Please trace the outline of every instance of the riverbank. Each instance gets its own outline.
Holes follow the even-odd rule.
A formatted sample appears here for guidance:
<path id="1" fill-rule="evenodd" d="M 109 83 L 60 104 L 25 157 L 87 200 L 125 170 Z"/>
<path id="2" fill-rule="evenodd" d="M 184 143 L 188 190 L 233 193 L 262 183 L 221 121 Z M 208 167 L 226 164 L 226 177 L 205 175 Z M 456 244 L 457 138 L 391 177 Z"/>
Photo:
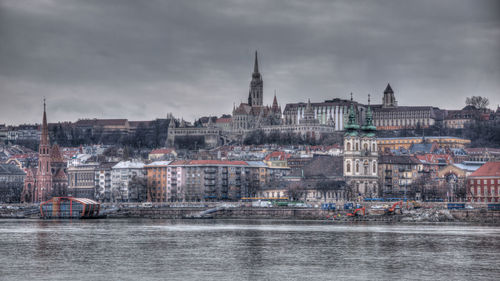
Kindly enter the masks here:
<path id="1" fill-rule="evenodd" d="M 425 209 L 403 210 L 403 214 L 389 215 L 380 215 L 370 214 L 369 209 L 364 216 L 359 216 L 351 217 L 346 215 L 351 211 L 340 211 L 324 210 L 313 208 L 285 208 L 277 207 L 267 208 L 235 207 L 221 208 L 205 215 L 206 209 L 183 207 L 185 208 L 123 208 L 115 212 L 108 215 L 108 217 L 117 218 L 185 219 L 194 218 L 229 219 L 252 219 L 313 220 L 350 221 L 374 221 L 397 222 L 470 222 L 496 224 L 500 224 L 500 212 L 488 211 L 483 209 L 463 210 L 431 209 Z"/>
<path id="2" fill-rule="evenodd" d="M 121 205 L 117 206 L 107 204 L 102 206 L 101 213 L 109 218 L 138 218 L 161 219 L 266 219 L 293 220 L 325 220 L 343 222 L 347 221 L 402 222 L 470 222 L 500 225 L 500 212 L 488 210 L 484 208 L 471 209 L 451 210 L 440 207 L 412 209 L 403 208 L 402 213 L 398 211 L 393 215 L 385 215 L 377 210 L 366 209 L 365 215 L 352 217 L 347 215 L 351 210 L 323 210 L 319 208 L 310 208 L 270 207 L 266 208 L 258 207 L 251 207 L 243 205 L 221 204 L 217 206 L 184 205 L 176 206 L 169 205 L 145 207 L 138 205 Z M 37 218 L 39 214 L 38 208 L 35 204 L 26 206 L 6 206 L 0 209 L 0 218 Z"/>

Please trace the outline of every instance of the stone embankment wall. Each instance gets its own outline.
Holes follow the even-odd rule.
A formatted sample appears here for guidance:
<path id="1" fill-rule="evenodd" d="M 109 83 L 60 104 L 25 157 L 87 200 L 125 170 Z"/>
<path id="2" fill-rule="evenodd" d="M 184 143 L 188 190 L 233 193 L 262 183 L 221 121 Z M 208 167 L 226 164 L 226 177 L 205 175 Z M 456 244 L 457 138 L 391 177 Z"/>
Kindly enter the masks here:
<path id="1" fill-rule="evenodd" d="M 355 220 L 372 221 L 433 222 L 455 221 L 493 223 L 500 224 L 500 212 L 496 211 L 488 211 L 484 209 L 458 210 L 449 210 L 442 208 L 423 208 L 412 210 L 403 209 L 403 214 L 390 216 L 384 215 L 370 215 L 368 208 L 364 217 L 356 217 Z M 334 219 L 339 220 L 351 220 L 352 218 L 346 216 L 348 211 L 330 211 L 313 208 L 291 208 L 281 207 L 263 208 L 238 207 L 234 208 L 227 208 L 205 216 L 207 218 L 234 219 L 293 219 L 316 220 Z M 156 218 L 173 219 L 194 218 L 204 210 L 203 208 L 177 208 L 163 207 L 161 208 L 122 208 L 119 211 L 109 215 L 109 217 Z"/>

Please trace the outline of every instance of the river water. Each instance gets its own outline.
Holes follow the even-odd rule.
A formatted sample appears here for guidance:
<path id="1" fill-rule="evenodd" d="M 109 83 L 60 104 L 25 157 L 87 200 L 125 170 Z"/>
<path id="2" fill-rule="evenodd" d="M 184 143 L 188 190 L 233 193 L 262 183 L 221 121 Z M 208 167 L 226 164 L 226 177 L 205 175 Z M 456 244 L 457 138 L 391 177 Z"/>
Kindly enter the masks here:
<path id="1" fill-rule="evenodd" d="M 337 224 L 322 222 L 257 220 L 172 220 L 107 219 L 103 220 L 44 221 L 40 220 L 0 220 L 0 280 L 346 280 L 500 280 L 500 227 L 471 225 L 425 224 L 371 224 L 367 223 Z"/>

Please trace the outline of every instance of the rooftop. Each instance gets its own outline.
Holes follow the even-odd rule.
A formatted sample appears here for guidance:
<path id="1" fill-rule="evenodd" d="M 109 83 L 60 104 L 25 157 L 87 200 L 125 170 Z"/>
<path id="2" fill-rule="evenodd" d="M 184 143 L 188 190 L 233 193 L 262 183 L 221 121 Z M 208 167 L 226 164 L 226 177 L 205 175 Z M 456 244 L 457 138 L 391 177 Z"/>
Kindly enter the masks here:
<path id="1" fill-rule="evenodd" d="M 169 165 L 172 161 L 155 161 L 149 164 L 145 165 L 145 167 L 150 167 L 161 166 L 165 166 Z"/>
<path id="2" fill-rule="evenodd" d="M 0 164 L 0 175 L 25 175 L 25 173 L 15 165 L 5 164 Z"/>
<path id="3" fill-rule="evenodd" d="M 144 168 L 144 164 L 143 162 L 129 161 L 122 161 L 120 162 L 114 166 L 113 165 L 113 169 L 140 169 Z"/>
<path id="4" fill-rule="evenodd" d="M 470 175 L 469 177 L 500 177 L 500 162 L 487 162 Z"/>

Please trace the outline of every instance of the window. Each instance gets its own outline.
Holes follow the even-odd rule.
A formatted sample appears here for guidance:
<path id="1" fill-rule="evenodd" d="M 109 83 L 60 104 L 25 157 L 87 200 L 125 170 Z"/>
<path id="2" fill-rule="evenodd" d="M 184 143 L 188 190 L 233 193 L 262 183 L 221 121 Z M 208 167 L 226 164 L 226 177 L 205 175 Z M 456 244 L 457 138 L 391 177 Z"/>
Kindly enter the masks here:
<path id="1" fill-rule="evenodd" d="M 351 165 L 348 161 L 346 168 L 346 170 L 349 174 L 351 171 Z"/>
<path id="2" fill-rule="evenodd" d="M 347 144 L 347 149 L 345 150 L 350 151 L 351 149 L 351 144 L 349 141 Z"/>
<path id="3" fill-rule="evenodd" d="M 356 143 L 356 151 L 360 150 L 359 149 L 359 145 L 360 144 Z"/>
<path id="4" fill-rule="evenodd" d="M 359 173 L 359 164 L 357 161 L 356 166 L 356 173 Z"/>

